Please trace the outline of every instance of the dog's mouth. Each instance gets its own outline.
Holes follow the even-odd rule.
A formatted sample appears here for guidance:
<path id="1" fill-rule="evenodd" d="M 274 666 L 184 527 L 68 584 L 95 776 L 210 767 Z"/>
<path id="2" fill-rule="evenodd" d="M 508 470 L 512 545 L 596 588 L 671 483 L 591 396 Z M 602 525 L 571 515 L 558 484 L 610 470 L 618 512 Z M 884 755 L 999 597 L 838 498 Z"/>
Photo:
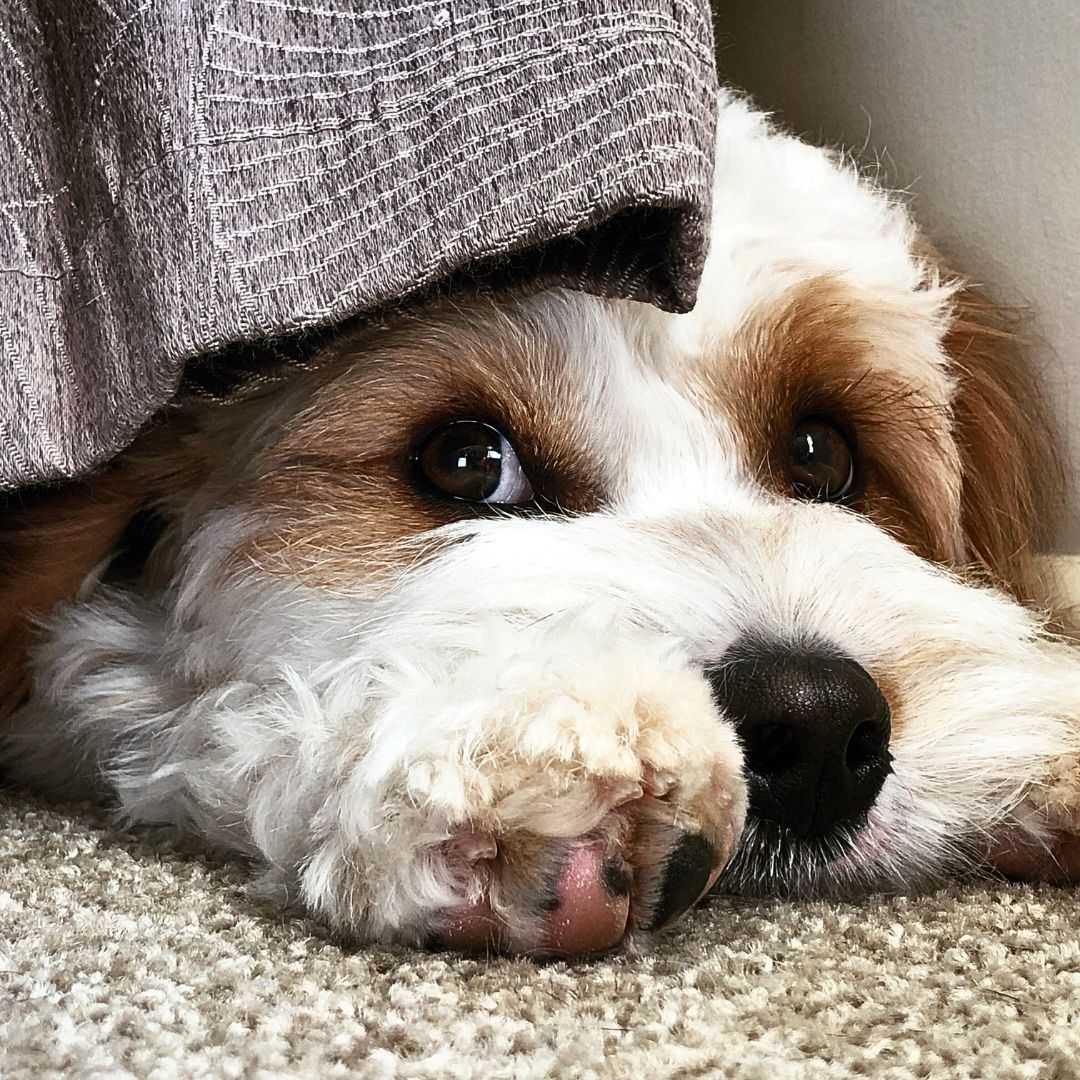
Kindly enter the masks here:
<path id="1" fill-rule="evenodd" d="M 790 897 L 812 895 L 853 893 L 866 886 L 852 864 L 862 863 L 863 859 L 852 859 L 853 855 L 873 841 L 866 814 L 859 820 L 848 821 L 819 835 L 800 835 L 786 825 L 753 814 L 748 818 L 742 837 L 734 855 L 718 879 L 714 892 L 753 896 Z"/>
<path id="2" fill-rule="evenodd" d="M 801 835 L 790 828 L 751 811 L 738 846 L 711 891 L 715 893 L 752 897 L 853 899 L 870 893 L 893 894 L 930 889 L 986 867 L 987 836 L 959 830 L 950 835 L 934 835 L 919 827 L 918 818 L 902 808 L 907 803 L 902 793 L 888 790 L 863 814 L 816 835 Z"/>

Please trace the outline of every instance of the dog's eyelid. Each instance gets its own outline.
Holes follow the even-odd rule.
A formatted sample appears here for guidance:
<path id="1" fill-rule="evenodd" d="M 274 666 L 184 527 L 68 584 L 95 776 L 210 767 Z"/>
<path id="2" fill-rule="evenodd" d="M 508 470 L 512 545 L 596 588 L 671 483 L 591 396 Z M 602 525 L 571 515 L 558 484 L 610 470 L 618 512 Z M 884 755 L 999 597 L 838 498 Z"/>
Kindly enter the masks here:
<path id="1" fill-rule="evenodd" d="M 496 491 L 482 501 L 493 505 L 515 505 L 532 500 L 534 496 L 534 489 L 527 475 L 517 450 L 509 438 L 500 430 L 500 452 L 503 464 L 502 474 Z"/>

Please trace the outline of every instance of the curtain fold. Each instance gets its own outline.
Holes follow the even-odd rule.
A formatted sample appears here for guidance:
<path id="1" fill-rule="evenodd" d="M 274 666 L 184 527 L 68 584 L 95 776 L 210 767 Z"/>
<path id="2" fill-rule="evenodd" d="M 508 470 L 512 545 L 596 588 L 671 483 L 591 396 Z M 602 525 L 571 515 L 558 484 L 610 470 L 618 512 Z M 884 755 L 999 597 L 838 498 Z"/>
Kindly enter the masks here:
<path id="1" fill-rule="evenodd" d="M 225 346 L 327 325 L 407 296 L 469 266 L 684 309 L 691 305 L 703 258 L 710 189 L 715 83 L 710 11 L 702 0 L 29 0 L 0 13 L 0 488 L 79 474 L 121 449 L 175 390 L 187 360 Z"/>

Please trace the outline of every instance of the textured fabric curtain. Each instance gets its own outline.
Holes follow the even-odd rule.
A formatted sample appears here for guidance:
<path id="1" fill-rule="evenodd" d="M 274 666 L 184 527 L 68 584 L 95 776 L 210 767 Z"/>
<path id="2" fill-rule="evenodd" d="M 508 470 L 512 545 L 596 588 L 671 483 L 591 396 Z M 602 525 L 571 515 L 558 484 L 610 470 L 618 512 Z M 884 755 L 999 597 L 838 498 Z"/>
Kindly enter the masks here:
<path id="1" fill-rule="evenodd" d="M 78 474 L 116 452 L 175 390 L 186 360 L 227 345 L 329 324 L 416 292 L 467 266 L 685 309 L 691 304 L 703 255 L 710 183 L 715 78 L 709 7 L 703 0 L 25 0 L 0 9 L 0 488 Z"/>

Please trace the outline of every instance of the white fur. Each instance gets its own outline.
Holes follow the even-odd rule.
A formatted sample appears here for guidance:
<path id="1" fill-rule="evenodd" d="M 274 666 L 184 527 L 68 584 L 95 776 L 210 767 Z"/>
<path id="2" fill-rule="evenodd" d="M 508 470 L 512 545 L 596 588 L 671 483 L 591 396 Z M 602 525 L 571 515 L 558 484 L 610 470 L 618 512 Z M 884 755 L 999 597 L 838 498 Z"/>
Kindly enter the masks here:
<path id="1" fill-rule="evenodd" d="M 896 764 L 853 851 L 829 862 L 798 868 L 745 863 L 735 886 L 795 877 L 806 887 L 901 886 L 964 868 L 973 849 L 1007 823 L 1040 835 L 1045 819 L 1037 792 L 1063 757 L 1080 753 L 1080 667 L 1075 652 L 1044 635 L 1037 618 L 997 592 L 960 582 L 848 511 L 782 500 L 761 490 L 743 465 L 729 418 L 705 412 L 686 390 L 685 367 L 708 351 L 721 360 L 748 315 L 776 303 L 793 284 L 829 272 L 875 299 L 882 314 L 872 355 L 946 401 L 952 389 L 941 348 L 950 294 L 912 251 L 914 230 L 905 211 L 831 156 L 777 133 L 740 100 L 721 100 L 713 240 L 698 309 L 681 318 L 582 296 L 548 294 L 524 303 L 568 355 L 567 369 L 603 449 L 614 498 L 607 510 L 575 518 L 496 519 L 449 526 L 433 539 L 449 541 L 403 570 L 330 590 L 259 570 L 226 574 L 224 561 L 266 522 L 234 505 L 192 511 L 179 571 L 165 593 L 145 595 L 102 587 L 55 614 L 36 658 L 36 695 L 17 717 L 5 750 L 22 777 L 55 787 L 103 780 L 129 820 L 177 822 L 259 861 L 264 885 L 367 939 L 422 940 L 435 914 L 476 888 L 439 854 L 458 827 L 569 837 L 596 827 L 625 787 L 653 773 L 676 777 L 687 808 L 714 797 L 735 828 L 741 823 L 743 792 L 737 741 L 711 701 L 702 669 L 748 631 L 798 641 L 828 640 L 872 673 L 899 683 L 892 749 Z M 286 391 L 222 468 L 243 473 L 292 406 Z"/>

